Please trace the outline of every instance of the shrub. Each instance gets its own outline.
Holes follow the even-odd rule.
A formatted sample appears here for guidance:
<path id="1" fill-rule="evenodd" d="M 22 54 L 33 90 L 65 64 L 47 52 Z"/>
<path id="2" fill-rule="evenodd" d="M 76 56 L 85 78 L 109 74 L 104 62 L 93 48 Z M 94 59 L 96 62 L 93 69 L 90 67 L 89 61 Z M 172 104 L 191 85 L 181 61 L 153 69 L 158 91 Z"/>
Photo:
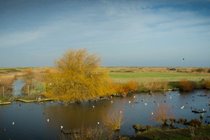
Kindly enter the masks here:
<path id="1" fill-rule="evenodd" d="M 46 77 L 47 87 L 47 92 L 46 96 L 55 97 L 61 100 L 68 101 L 72 100 L 77 101 L 86 100 L 96 98 L 100 96 L 104 96 L 108 95 L 112 93 L 111 88 L 111 81 L 108 76 L 108 73 L 104 70 L 102 70 L 99 66 L 99 59 L 97 56 L 90 54 L 84 49 L 81 49 L 77 50 L 70 50 L 64 54 L 64 56 L 57 61 L 56 64 L 56 70 L 52 73 L 48 74 L 47 79 Z"/>
<path id="2" fill-rule="evenodd" d="M 179 83 L 179 89 L 180 91 L 189 92 L 193 90 L 195 86 L 193 82 L 186 80 L 181 80 Z"/>

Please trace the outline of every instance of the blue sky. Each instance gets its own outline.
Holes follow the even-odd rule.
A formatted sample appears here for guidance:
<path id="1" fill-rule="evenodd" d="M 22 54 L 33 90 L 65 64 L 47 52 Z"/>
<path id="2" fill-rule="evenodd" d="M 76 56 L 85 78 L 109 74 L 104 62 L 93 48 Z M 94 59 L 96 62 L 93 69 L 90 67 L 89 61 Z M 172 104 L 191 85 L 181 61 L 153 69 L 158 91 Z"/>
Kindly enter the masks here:
<path id="1" fill-rule="evenodd" d="M 102 65 L 109 66 L 185 66 L 210 67 L 210 0 L 117 0 L 0 0 L 0 67 L 31 66 L 52 66 L 56 60 L 68 49 L 86 48 L 91 53 L 96 53 L 101 57 Z M 185 58 L 184 62 L 181 58 Z"/>

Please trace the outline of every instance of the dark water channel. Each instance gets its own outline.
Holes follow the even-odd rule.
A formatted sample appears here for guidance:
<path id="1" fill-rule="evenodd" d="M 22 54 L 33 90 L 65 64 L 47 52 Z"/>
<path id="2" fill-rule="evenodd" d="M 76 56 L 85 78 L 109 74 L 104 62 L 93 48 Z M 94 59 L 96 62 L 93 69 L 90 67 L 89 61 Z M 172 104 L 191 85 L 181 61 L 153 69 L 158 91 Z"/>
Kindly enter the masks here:
<path id="1" fill-rule="evenodd" d="M 210 91 L 200 90 L 185 94 L 181 94 L 175 91 L 162 94 L 156 93 L 152 95 L 144 94 L 135 94 L 130 97 L 122 98 L 113 98 L 109 100 L 104 100 L 96 102 L 77 104 L 73 104 L 65 105 L 61 103 L 56 102 L 38 103 L 25 103 L 15 102 L 10 105 L 0 106 L 0 139 L 16 139 L 14 140 L 32 139 L 36 140 L 47 139 L 53 140 L 58 138 L 61 132 L 60 130 L 62 125 L 66 129 L 77 128 L 88 125 L 93 126 L 102 125 L 105 116 L 110 115 L 116 112 L 122 112 L 123 116 L 123 121 L 120 133 L 124 135 L 134 135 L 134 130 L 131 125 L 138 124 L 158 126 L 161 124 L 156 122 L 154 118 L 158 106 L 162 105 L 166 105 L 169 109 L 171 115 L 176 118 L 187 118 L 188 120 L 196 118 L 199 118 L 201 114 L 192 113 L 193 108 L 206 110 L 207 112 L 202 114 L 204 119 L 203 118 L 203 122 L 210 122 L 210 105 L 209 107 L 210 99 Z"/>

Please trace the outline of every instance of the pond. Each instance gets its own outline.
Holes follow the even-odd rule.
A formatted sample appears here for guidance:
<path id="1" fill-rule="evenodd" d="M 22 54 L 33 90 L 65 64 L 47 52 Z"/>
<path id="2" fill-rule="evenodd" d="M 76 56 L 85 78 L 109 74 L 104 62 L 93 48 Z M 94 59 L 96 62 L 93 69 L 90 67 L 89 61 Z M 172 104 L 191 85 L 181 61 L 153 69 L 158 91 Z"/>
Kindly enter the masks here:
<path id="1" fill-rule="evenodd" d="M 28 139 L 40 140 L 51 139 L 51 140 L 58 139 L 61 133 L 61 126 L 66 129 L 77 128 L 84 126 L 93 126 L 102 125 L 105 117 L 117 113 L 121 112 L 123 115 L 123 121 L 121 129 L 119 134 L 126 135 L 131 135 L 135 134 L 134 130 L 132 127 L 133 124 L 139 124 L 156 126 L 160 126 L 160 123 L 155 120 L 155 114 L 159 106 L 163 105 L 167 106 L 169 114 L 175 118 L 187 118 L 188 120 L 196 118 L 199 119 L 201 114 L 196 114 L 192 112 L 192 109 L 203 109 L 208 112 L 202 114 L 204 119 L 203 120 L 204 124 L 210 122 L 210 105 L 209 107 L 210 99 L 210 92 L 203 90 L 198 90 L 193 92 L 184 94 L 177 91 L 171 91 L 167 93 L 155 93 L 151 95 L 147 94 L 135 94 L 129 97 L 122 98 L 118 97 L 113 98 L 108 100 L 103 100 L 95 102 L 89 102 L 78 104 L 72 104 L 66 105 L 59 102 L 33 103 L 26 103 L 14 102 L 10 105 L 0 106 L 0 139 L 13 139 L 17 140 Z"/>

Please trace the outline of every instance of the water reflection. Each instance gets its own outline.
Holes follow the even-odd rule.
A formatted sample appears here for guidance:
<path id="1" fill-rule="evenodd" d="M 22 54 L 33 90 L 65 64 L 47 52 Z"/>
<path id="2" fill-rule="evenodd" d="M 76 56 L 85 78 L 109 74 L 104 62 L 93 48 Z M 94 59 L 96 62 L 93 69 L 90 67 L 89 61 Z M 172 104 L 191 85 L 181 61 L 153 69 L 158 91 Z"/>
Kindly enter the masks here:
<path id="1" fill-rule="evenodd" d="M 133 95 L 129 97 L 123 98 L 113 98 L 109 100 L 105 100 L 97 102 L 86 103 L 65 105 L 60 103 L 55 103 L 47 102 L 49 103 L 31 104 L 26 104 L 17 102 L 7 106 L 0 106 L 0 139 L 46 139 L 57 139 L 60 134 L 62 125 L 65 129 L 78 128 L 88 126 L 92 126 L 103 125 L 104 121 L 104 118 L 116 112 L 123 112 L 123 122 L 121 128 L 120 133 L 126 135 L 131 135 L 135 133 L 132 127 L 133 124 L 138 124 L 158 126 L 162 124 L 155 120 L 156 113 L 156 109 L 163 105 L 168 107 L 171 115 L 175 118 L 185 118 L 189 120 L 195 118 L 199 119 L 201 114 L 196 114 L 192 112 L 192 109 L 204 109 L 208 111 L 203 114 L 203 122 L 206 123 L 210 122 L 210 105 L 209 107 L 210 99 L 210 93 L 206 91 L 200 90 L 185 94 L 177 92 L 161 93 L 156 93 L 152 95 L 144 94 L 139 94 Z M 15 122 L 15 125 L 12 125 L 12 122 Z"/>
<path id="2" fill-rule="evenodd" d="M 77 104 L 63 105 L 62 107 L 59 105 L 53 105 L 45 107 L 43 111 L 44 111 L 45 118 L 48 119 L 52 120 L 52 122 L 54 126 L 58 126 L 62 125 L 67 129 L 84 127 L 89 126 L 96 126 L 97 124 L 97 122 L 102 122 L 103 118 L 106 114 L 108 114 L 111 109 L 112 106 L 109 100 L 104 101 L 106 100 L 100 102 L 94 103 L 89 103 Z"/>

